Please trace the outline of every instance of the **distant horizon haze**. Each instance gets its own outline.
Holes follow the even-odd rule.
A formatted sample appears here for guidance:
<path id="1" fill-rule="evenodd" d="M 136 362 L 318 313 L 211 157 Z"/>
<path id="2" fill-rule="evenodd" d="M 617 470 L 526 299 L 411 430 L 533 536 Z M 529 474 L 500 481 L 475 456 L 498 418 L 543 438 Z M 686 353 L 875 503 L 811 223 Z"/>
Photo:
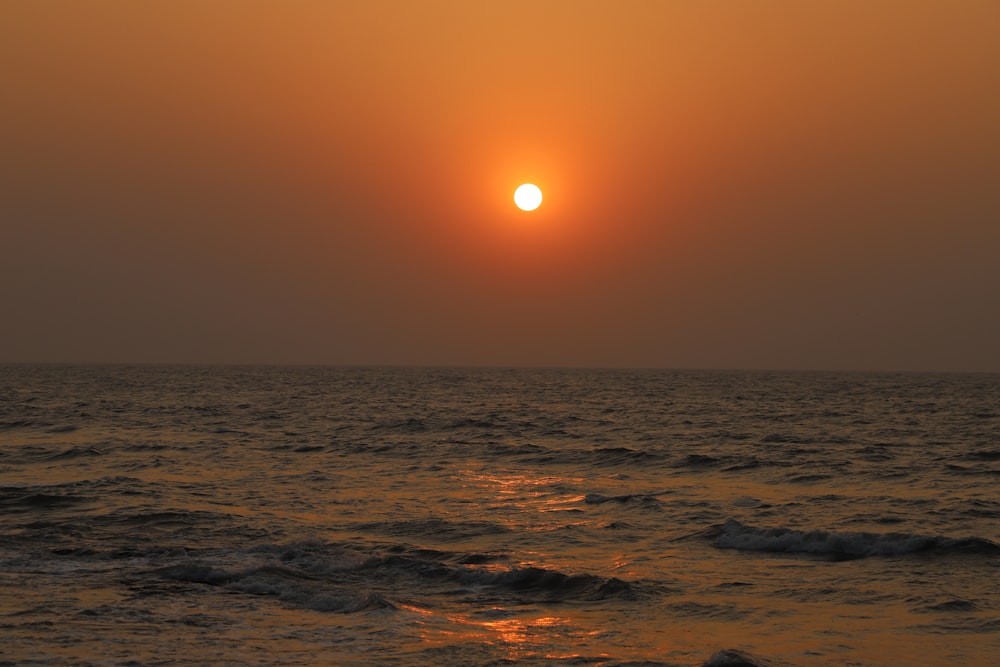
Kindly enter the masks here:
<path id="1" fill-rule="evenodd" d="M 97 0 L 89 3 L 9 1 L 0 10 L 0 362 L 181 363 L 1000 372 L 1000 3 L 983 0 L 796 3 L 504 2 L 252 3 Z M 545 203 L 531 214 L 516 209 L 512 192 L 523 182 L 540 186 Z"/>
<path id="2" fill-rule="evenodd" d="M 727 373 L 745 374 L 862 375 L 1000 375 L 1000 371 L 982 370 L 903 369 L 813 368 L 755 368 L 632 366 L 508 365 L 482 364 L 416 364 L 293 362 L 190 361 L 68 361 L 52 360 L 38 361 L 24 360 L 20 361 L 0 361 L 0 367 L 56 367 L 107 368 L 124 367 L 262 368 L 286 368 L 345 369 L 444 370 L 547 371 L 575 371 L 698 374 Z"/>

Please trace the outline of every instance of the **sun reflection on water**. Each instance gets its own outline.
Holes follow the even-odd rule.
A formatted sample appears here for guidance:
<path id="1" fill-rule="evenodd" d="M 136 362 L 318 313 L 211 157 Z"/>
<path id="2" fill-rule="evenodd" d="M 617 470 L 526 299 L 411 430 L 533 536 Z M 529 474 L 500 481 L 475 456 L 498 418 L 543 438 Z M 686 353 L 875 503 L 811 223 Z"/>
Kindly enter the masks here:
<path id="1" fill-rule="evenodd" d="M 528 509 L 538 512 L 556 512 L 574 509 L 582 498 L 579 494 L 568 491 L 581 483 L 583 478 L 566 476 L 546 475 L 516 470 L 492 471 L 465 469 L 458 474 L 464 488 L 474 491 L 477 497 L 485 499 L 486 508 L 510 508 L 519 510 Z"/>
<path id="2" fill-rule="evenodd" d="M 572 617 L 549 615 L 520 615 L 513 617 L 514 612 L 498 607 L 478 613 L 479 618 L 456 614 L 438 614 L 432 611 L 401 604 L 401 609 L 415 613 L 419 616 L 421 650 L 435 649 L 462 644 L 475 644 L 497 648 L 508 661 L 534 658 L 555 659 L 571 659 L 581 657 L 576 648 L 587 645 L 601 633 L 597 630 L 584 630 Z M 598 652 L 596 657 L 608 657 L 608 654 Z"/>

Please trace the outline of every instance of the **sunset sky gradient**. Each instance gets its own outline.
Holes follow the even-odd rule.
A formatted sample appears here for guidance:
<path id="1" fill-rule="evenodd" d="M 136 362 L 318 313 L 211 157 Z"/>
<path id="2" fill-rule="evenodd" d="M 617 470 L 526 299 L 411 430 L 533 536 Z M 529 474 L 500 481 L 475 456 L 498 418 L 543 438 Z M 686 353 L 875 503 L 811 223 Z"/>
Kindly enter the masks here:
<path id="1" fill-rule="evenodd" d="M 467 2 L 7 1 L 0 8 L 0 361 L 416 364 L 1000 371 L 1000 3 L 990 0 L 683 2 Z M 532 214 L 516 209 L 511 193 L 525 181 L 541 186 L 545 204 Z"/>

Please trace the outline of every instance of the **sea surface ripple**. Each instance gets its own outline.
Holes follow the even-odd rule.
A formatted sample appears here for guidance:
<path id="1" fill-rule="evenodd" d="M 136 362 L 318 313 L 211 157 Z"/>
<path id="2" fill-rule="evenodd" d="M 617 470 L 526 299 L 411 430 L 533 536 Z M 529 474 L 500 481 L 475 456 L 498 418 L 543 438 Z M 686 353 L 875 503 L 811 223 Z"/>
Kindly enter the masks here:
<path id="1" fill-rule="evenodd" d="M 5 365 L 0 377 L 0 665 L 125 664 L 448 665 L 991 665 L 1000 653 L 1000 376 L 987 374 L 882 374 L 540 369 Z"/>

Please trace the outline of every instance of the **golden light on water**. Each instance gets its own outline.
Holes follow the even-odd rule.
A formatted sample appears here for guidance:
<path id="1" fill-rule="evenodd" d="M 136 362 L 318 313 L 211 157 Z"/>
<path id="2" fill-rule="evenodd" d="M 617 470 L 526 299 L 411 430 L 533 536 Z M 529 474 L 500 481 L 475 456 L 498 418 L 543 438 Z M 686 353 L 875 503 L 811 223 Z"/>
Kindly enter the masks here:
<path id="1" fill-rule="evenodd" d="M 526 471 L 508 471 L 498 472 L 468 469 L 462 472 L 463 484 L 472 490 L 476 497 L 493 499 L 490 505 L 494 507 L 515 508 L 524 511 L 548 513 L 569 511 L 576 507 L 582 498 L 576 495 L 553 492 L 553 489 L 578 483 L 581 478 L 533 474 Z M 545 530 L 550 526 L 538 524 L 534 526 L 534 530 Z M 552 526 L 564 525 L 561 520 Z"/>
<path id="2" fill-rule="evenodd" d="M 519 660 L 537 658 L 566 660 L 580 657 L 582 648 L 592 646 L 593 641 L 602 633 L 598 630 L 585 629 L 587 625 L 572 617 L 547 615 L 509 617 L 513 612 L 500 608 L 494 608 L 493 613 L 504 618 L 478 619 L 456 614 L 439 615 L 431 611 L 402 605 L 401 609 L 417 613 L 422 617 L 420 635 L 424 649 L 461 644 L 491 645 L 502 649 L 507 660 Z M 553 646 L 552 635 L 562 636 L 564 640 L 560 646 Z M 601 656 L 609 655 L 598 650 L 596 655 Z M 588 651 L 588 655 L 596 654 Z"/>

